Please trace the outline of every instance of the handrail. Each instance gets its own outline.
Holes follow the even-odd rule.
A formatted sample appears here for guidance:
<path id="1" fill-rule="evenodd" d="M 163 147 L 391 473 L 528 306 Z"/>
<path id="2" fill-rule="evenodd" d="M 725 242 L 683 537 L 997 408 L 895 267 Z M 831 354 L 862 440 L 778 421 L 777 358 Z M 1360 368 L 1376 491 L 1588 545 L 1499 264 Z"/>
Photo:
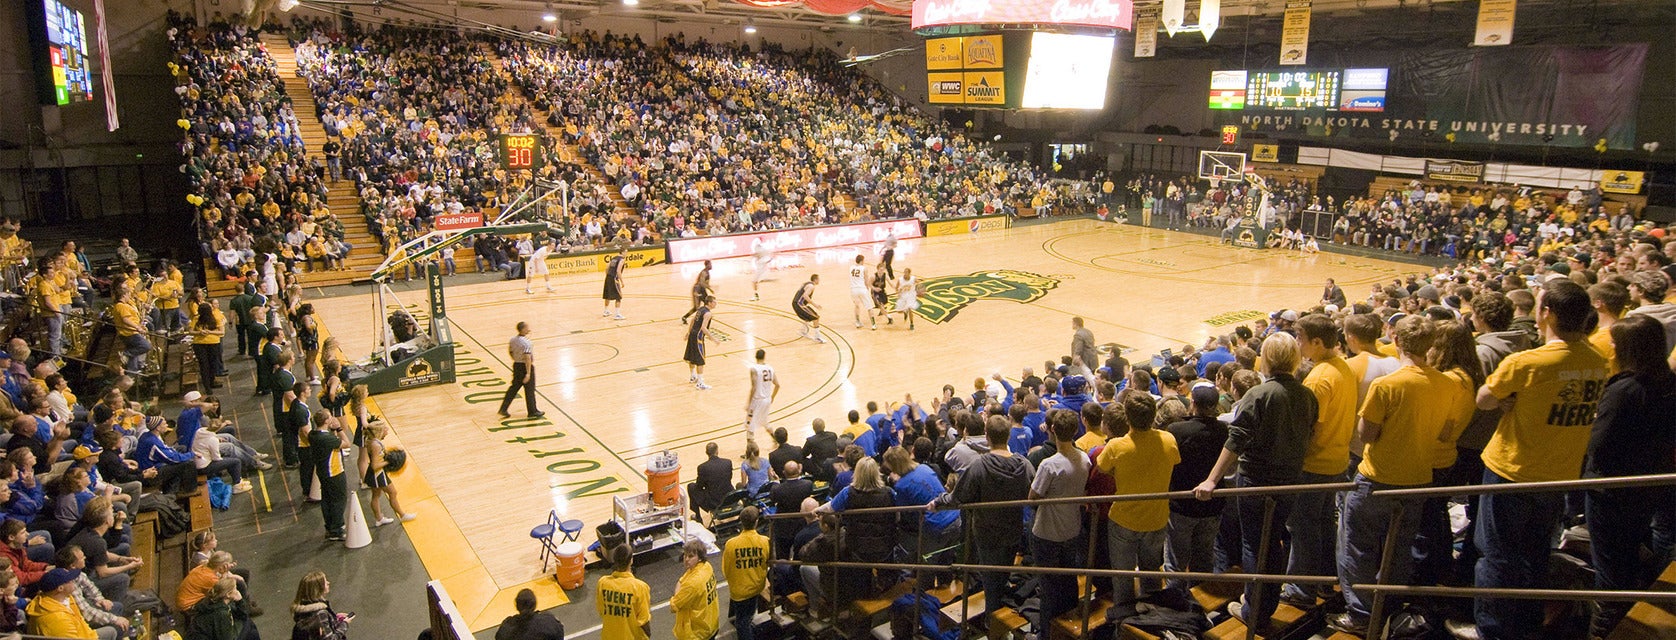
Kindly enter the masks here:
<path id="1" fill-rule="evenodd" d="M 1042 575 L 1076 575 L 1092 577 L 1173 579 L 1206 582 L 1338 584 L 1338 577 L 1257 573 L 1215 573 L 951 563 L 947 565 L 840 561 L 814 562 L 774 559 L 775 565 L 912 571 L 1003 572 Z M 1446 587 L 1384 584 L 1378 582 L 1348 585 L 1351 589 L 1368 591 L 1372 597 L 1369 637 L 1376 637 L 1384 625 L 1384 598 L 1396 595 L 1481 598 L 1676 602 L 1676 592 Z M 1676 485 L 1676 474 L 1652 474 L 1644 475 L 1557 481 L 1372 490 L 1371 495 L 1411 498 L 1506 493 L 1554 492 Z M 950 508 L 964 511 L 1069 504 L 1097 504 L 1147 500 L 1196 498 L 1191 490 L 1137 494 L 1070 497 L 973 503 Z M 1210 497 L 1270 496 L 1323 491 L 1353 491 L 1358 485 L 1352 482 L 1326 483 L 1218 489 Z M 886 507 L 849 509 L 835 514 L 839 516 L 926 512 L 924 504 Z M 1396 530 L 1389 530 L 1377 575 L 1383 575 L 1399 543 L 1392 538 Z M 1265 509 L 1261 538 L 1266 539 L 1271 535 L 1270 509 Z M 764 514 L 764 520 L 802 518 L 805 513 Z M 1253 639 L 1256 629 L 1247 627 L 1246 638 Z M 1082 610 L 1086 616 L 1088 603 L 1086 592 Z M 972 530 L 963 526 L 970 545 Z M 1100 541 L 1089 538 L 1090 549 Z M 1400 517 L 1401 503 L 1392 518 Z M 920 526 L 921 546 L 925 526 Z M 1258 566 L 1265 563 L 1260 552 Z"/>
<path id="2" fill-rule="evenodd" d="M 1196 497 L 1192 491 L 1171 491 L 1147 493 L 1066 497 L 971 503 L 947 507 L 947 510 L 974 510 L 1044 506 L 1068 504 L 1093 504 L 1170 499 L 1191 499 Z M 1253 487 L 1218 488 L 1208 499 L 1235 497 L 1251 497 L 1322 491 L 1345 491 L 1354 489 L 1356 485 L 1351 482 L 1340 482 Z M 901 506 L 846 509 L 843 514 L 862 515 L 925 511 L 926 505 L 905 505 Z M 786 519 L 794 517 L 802 517 L 802 513 L 762 514 L 761 519 Z"/>

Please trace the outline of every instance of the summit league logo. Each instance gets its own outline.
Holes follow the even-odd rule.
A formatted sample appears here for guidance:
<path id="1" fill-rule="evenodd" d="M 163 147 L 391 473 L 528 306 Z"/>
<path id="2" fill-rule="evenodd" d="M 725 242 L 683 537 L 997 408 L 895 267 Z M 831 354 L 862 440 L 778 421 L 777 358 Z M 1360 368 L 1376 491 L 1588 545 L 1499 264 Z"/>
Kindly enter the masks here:
<path id="1" fill-rule="evenodd" d="M 965 275 L 929 278 L 922 281 L 923 291 L 919 296 L 920 307 L 917 313 L 923 318 L 934 323 L 941 324 L 953 319 L 961 310 L 975 301 L 988 299 L 1005 300 L 1026 304 L 1040 299 L 1059 285 L 1061 279 L 1028 272 L 1011 270 L 978 271 Z"/>

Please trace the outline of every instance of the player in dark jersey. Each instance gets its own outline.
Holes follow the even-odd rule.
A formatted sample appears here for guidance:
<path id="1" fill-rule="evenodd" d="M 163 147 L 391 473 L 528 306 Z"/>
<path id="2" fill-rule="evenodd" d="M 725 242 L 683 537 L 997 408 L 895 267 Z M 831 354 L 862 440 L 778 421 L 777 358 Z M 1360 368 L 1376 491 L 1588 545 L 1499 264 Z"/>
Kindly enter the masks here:
<path id="1" fill-rule="evenodd" d="M 689 318 L 701 309 L 705 297 L 713 297 L 714 295 L 710 288 L 712 264 L 710 260 L 706 260 L 702 269 L 696 278 L 691 291 L 692 307 L 681 319 L 683 324 L 687 323 Z"/>
<path id="2" fill-rule="evenodd" d="M 869 292 L 874 306 L 868 311 L 872 330 L 877 330 L 877 318 L 882 315 L 886 317 L 888 325 L 894 322 L 889 315 L 889 296 L 890 280 L 886 272 L 886 264 L 882 259 L 879 267 L 875 269 L 869 282 Z"/>
<path id="3" fill-rule="evenodd" d="M 821 343 L 825 342 L 820 333 L 820 318 L 819 313 L 820 305 L 813 300 L 814 290 L 819 283 L 819 274 L 811 274 L 810 280 L 802 285 L 794 297 L 792 304 L 793 310 L 799 319 L 806 323 L 800 330 L 800 335 L 814 340 Z"/>
<path id="4" fill-rule="evenodd" d="M 706 362 L 705 353 L 706 342 L 710 336 L 710 324 L 717 299 L 708 295 L 700 301 L 700 305 L 688 330 L 684 359 L 688 363 L 691 374 L 690 381 L 694 382 L 697 389 L 702 390 L 711 388 L 703 381 L 703 368 Z"/>
<path id="5" fill-rule="evenodd" d="M 626 267 L 626 247 L 621 247 L 617 255 L 610 259 L 606 273 L 603 290 L 604 307 L 602 311 L 602 316 L 611 316 L 613 304 L 616 308 L 615 319 L 620 320 L 625 319 L 621 312 L 623 271 Z"/>

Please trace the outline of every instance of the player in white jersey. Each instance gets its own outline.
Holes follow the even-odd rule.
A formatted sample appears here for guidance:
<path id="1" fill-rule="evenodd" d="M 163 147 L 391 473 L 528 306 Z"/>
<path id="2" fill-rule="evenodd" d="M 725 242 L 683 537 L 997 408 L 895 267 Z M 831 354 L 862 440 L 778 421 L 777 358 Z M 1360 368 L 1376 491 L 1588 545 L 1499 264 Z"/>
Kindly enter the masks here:
<path id="1" fill-rule="evenodd" d="M 873 304 L 869 291 L 868 280 L 868 269 L 865 264 L 863 255 L 857 255 L 854 263 L 849 270 L 850 293 L 854 310 L 854 324 L 856 328 L 863 328 L 862 318 L 864 314 L 871 316 Z"/>
<path id="2" fill-rule="evenodd" d="M 759 427 L 766 433 L 768 426 L 771 402 L 776 398 L 781 385 L 773 368 L 765 363 L 766 353 L 764 349 L 757 349 L 756 354 L 756 362 L 748 367 L 751 389 L 745 409 L 746 413 L 745 423 L 747 440 L 754 441 L 754 435 Z"/>
<path id="3" fill-rule="evenodd" d="M 753 251 L 755 272 L 753 282 L 753 301 L 760 300 L 759 286 L 766 276 L 773 258 L 773 253 L 767 242 L 757 241 Z"/>

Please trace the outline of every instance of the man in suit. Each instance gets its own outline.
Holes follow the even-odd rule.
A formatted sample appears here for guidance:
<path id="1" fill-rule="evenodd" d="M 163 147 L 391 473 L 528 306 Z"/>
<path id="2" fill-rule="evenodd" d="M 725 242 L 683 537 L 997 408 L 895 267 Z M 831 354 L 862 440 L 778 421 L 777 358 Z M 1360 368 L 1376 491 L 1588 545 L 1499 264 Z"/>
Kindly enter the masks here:
<path id="1" fill-rule="evenodd" d="M 687 485 L 689 503 L 694 512 L 695 518 L 700 517 L 704 511 L 712 511 L 718 507 L 729 492 L 735 488 L 731 481 L 732 473 L 732 466 L 730 462 L 720 457 L 718 445 L 713 442 L 706 445 L 707 460 L 699 465 L 696 480 Z"/>
<path id="2" fill-rule="evenodd" d="M 806 457 L 802 447 L 788 444 L 788 434 L 784 426 L 774 429 L 773 436 L 776 447 L 768 456 L 771 471 L 777 475 L 784 469 L 787 462 L 797 461 L 801 465 Z"/>
<path id="3" fill-rule="evenodd" d="M 801 462 L 789 461 L 781 469 L 781 480 L 770 493 L 770 498 L 776 508 L 776 513 L 796 513 L 801 507 L 803 500 L 812 495 L 814 486 L 812 480 L 803 476 Z M 802 525 L 795 519 L 786 518 L 773 520 L 774 553 L 776 558 L 785 559 L 790 557 L 795 537 Z"/>
<path id="4" fill-rule="evenodd" d="M 1073 317 L 1072 322 L 1074 331 L 1073 342 L 1071 348 L 1071 355 L 1080 359 L 1082 364 L 1092 370 L 1099 366 L 1098 352 L 1092 332 L 1086 328 L 1082 317 Z"/>
<path id="5" fill-rule="evenodd" d="M 802 447 L 806 467 L 812 478 L 829 482 L 833 479 L 832 463 L 837 457 L 839 449 L 837 435 L 826 431 L 823 419 L 815 418 L 811 425 L 814 433 L 806 439 Z"/>
<path id="6" fill-rule="evenodd" d="M 1347 299 L 1343 290 L 1335 282 L 1333 278 L 1327 278 L 1321 302 L 1323 306 L 1330 305 L 1335 305 L 1340 309 L 1344 309 L 1347 305 Z"/>

